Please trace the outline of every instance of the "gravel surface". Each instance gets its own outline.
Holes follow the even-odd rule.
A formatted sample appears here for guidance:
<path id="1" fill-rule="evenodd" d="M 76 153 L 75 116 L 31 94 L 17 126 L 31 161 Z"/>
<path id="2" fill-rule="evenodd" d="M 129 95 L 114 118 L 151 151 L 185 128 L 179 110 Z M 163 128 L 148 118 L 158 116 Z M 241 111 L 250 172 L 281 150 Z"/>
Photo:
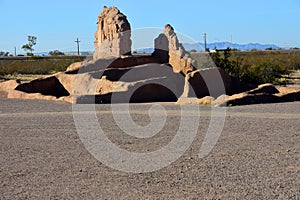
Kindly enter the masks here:
<path id="1" fill-rule="evenodd" d="M 201 118 L 197 137 L 191 146 L 182 157 L 167 167 L 155 172 L 138 174 L 121 172 L 110 168 L 95 159 L 86 149 L 77 134 L 70 104 L 47 101 L 0 99 L 0 199 L 300 199 L 300 102 L 277 104 L 256 105 L 228 108 L 225 125 L 221 136 L 212 152 L 201 160 L 198 156 L 199 150 L 210 120 L 210 107 L 201 107 Z M 163 131 L 150 139 L 139 139 L 130 137 L 122 133 L 109 113 L 110 105 L 96 105 L 99 122 L 110 140 L 120 147 L 135 152 L 147 152 L 159 149 L 170 142 L 175 135 L 180 121 L 180 107 L 172 104 L 164 103 L 167 112 L 171 113 L 168 117 Z M 150 121 L 147 111 L 152 104 L 131 104 L 132 117 L 138 124 L 146 126 Z"/>

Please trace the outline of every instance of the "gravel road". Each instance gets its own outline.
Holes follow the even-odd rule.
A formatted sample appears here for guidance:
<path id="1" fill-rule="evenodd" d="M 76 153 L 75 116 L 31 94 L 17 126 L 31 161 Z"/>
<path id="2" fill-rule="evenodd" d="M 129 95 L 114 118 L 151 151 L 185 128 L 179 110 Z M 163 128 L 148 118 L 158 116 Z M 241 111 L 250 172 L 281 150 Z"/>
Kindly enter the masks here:
<path id="1" fill-rule="evenodd" d="M 200 124 L 196 139 L 183 156 L 170 165 L 158 171 L 138 174 L 121 172 L 108 167 L 95 159 L 86 149 L 77 134 L 70 104 L 49 101 L 27 100 L 15 100 L 0 98 L 0 199 L 300 199 L 300 102 L 245 106 L 228 108 L 224 129 L 215 147 L 209 155 L 200 159 L 198 153 L 210 120 L 210 107 L 200 107 L 201 113 Z M 164 129 L 161 133 L 149 139 L 137 139 L 124 135 L 116 125 L 109 111 L 110 105 L 96 105 L 97 115 L 102 128 L 112 142 L 121 147 L 134 152 L 147 152 L 157 150 L 170 142 L 174 136 L 178 128 L 180 120 L 180 108 L 170 103 L 164 103 L 166 110 L 172 113 L 167 119 Z M 130 106 L 132 113 L 132 117 L 139 125 L 147 125 L 150 121 L 147 111 L 152 104 L 134 104 Z"/>

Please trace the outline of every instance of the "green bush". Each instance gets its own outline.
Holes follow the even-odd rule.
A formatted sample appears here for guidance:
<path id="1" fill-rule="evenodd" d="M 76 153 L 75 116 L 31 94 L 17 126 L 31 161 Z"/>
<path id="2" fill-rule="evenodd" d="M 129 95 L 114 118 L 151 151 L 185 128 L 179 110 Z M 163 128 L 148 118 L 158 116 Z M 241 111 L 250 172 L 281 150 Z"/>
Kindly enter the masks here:
<path id="1" fill-rule="evenodd" d="M 58 50 L 53 50 L 55 51 L 50 51 L 49 54 L 51 56 L 62 56 L 66 55 L 62 52 Z"/>
<path id="2" fill-rule="evenodd" d="M 212 53 L 211 56 L 216 65 L 216 66 L 221 68 L 231 76 L 238 77 L 240 77 L 242 72 L 241 70 L 242 60 L 241 58 L 237 58 L 234 60 L 230 60 L 231 54 L 230 49 L 226 49 L 225 52 L 224 50 L 222 56 L 218 50 L 216 53 Z"/>
<path id="3" fill-rule="evenodd" d="M 232 57 L 230 49 L 227 49 L 221 53 L 218 50 L 216 53 L 212 53 L 211 56 L 217 67 L 221 68 L 231 76 L 238 78 L 242 81 L 250 83 L 261 84 L 265 83 L 280 84 L 286 84 L 286 80 L 282 78 L 290 73 L 291 67 L 288 67 L 285 62 L 278 62 L 278 60 L 273 60 L 269 52 L 268 54 L 262 53 L 262 55 L 258 54 L 259 55 L 265 57 L 267 54 L 269 59 L 259 60 L 249 62 L 248 58 L 244 56 L 236 56 Z M 253 52 L 248 52 L 248 56 L 253 54 Z M 282 55 L 276 54 L 277 57 Z M 251 55 L 250 59 L 254 59 Z"/>
<path id="4" fill-rule="evenodd" d="M 284 80 L 282 79 L 284 75 L 288 74 L 289 72 L 284 68 L 279 66 L 279 65 L 272 63 L 258 63 L 260 64 L 255 64 L 249 67 L 247 67 L 243 68 L 243 73 L 241 77 L 240 76 L 241 80 L 252 83 L 262 84 L 263 83 L 281 84 L 285 84 Z"/>

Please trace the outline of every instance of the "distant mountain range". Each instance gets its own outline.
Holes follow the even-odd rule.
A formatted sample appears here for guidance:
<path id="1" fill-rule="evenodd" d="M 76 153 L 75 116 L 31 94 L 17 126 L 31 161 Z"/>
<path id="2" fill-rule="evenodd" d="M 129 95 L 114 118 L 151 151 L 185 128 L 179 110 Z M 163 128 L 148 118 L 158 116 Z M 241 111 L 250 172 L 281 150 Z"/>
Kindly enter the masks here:
<path id="1" fill-rule="evenodd" d="M 219 49 L 224 49 L 229 48 L 241 50 L 241 51 L 257 49 L 255 50 L 264 50 L 268 48 L 277 49 L 278 49 L 282 48 L 278 46 L 273 44 L 262 44 L 258 43 L 240 44 L 235 44 L 237 43 L 232 44 L 232 47 L 230 42 L 217 42 L 215 43 L 208 43 L 207 46 L 210 50 Z M 187 51 L 196 50 L 197 52 L 202 51 L 204 51 L 204 44 L 202 43 L 193 43 L 195 44 L 187 43 L 183 43 L 183 45 Z M 143 49 L 133 50 L 133 52 L 142 53 L 152 53 L 154 50 L 154 48 L 145 48 Z M 82 53 L 81 51 L 81 55 L 92 55 L 94 51 L 83 51 Z M 63 52 L 67 55 L 77 55 L 77 51 L 73 51 L 75 52 Z M 50 54 L 47 52 L 41 52 L 39 53 L 35 53 L 35 55 L 44 55 L 46 56 Z"/>
<path id="2" fill-rule="evenodd" d="M 229 48 L 241 50 L 241 51 L 257 49 L 255 50 L 264 50 L 268 48 L 276 49 L 280 49 L 281 47 L 278 46 L 273 44 L 262 44 L 258 43 L 240 44 L 233 43 L 232 46 L 230 42 L 217 42 L 215 43 L 211 43 L 207 44 L 207 48 L 211 49 L 209 50 L 218 49 L 225 49 Z M 204 51 L 204 44 L 202 43 L 193 43 L 195 44 L 187 43 L 183 43 L 183 45 L 187 51 L 195 50 L 198 51 Z M 154 48 L 146 48 L 144 49 L 139 49 L 135 51 L 138 53 L 152 53 L 154 50 Z"/>
<path id="3" fill-rule="evenodd" d="M 80 55 L 84 56 L 93 55 L 93 51 L 82 51 L 81 50 Z M 69 52 L 62 52 L 66 55 L 69 56 L 78 55 L 78 52 L 76 51 L 71 51 Z M 49 56 L 49 52 L 37 52 L 39 53 L 34 53 L 35 55 L 40 56 Z"/>
<path id="4" fill-rule="evenodd" d="M 230 42 L 217 42 L 215 43 L 211 43 L 207 44 L 207 48 L 211 49 L 209 50 L 218 49 L 224 49 L 229 48 L 241 50 L 254 50 L 252 49 L 260 50 L 264 50 L 268 48 L 277 49 L 282 48 L 278 46 L 273 44 L 263 44 L 257 43 L 239 44 L 233 43 L 232 46 Z M 198 43 L 192 44 L 187 43 L 183 44 L 186 49 L 186 50 L 190 51 L 191 50 L 204 51 L 204 47 L 205 48 L 203 43 Z"/>

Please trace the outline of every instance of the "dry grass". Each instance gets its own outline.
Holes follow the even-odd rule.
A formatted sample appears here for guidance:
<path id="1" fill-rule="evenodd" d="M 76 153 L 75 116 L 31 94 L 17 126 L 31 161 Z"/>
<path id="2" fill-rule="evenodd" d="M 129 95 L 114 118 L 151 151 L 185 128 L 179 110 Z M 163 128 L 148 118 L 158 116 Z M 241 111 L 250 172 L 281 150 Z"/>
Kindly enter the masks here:
<path id="1" fill-rule="evenodd" d="M 245 52 L 233 51 L 231 52 L 233 61 L 234 60 L 238 59 L 236 58 L 242 59 L 242 63 L 245 65 L 253 65 L 261 63 L 271 63 L 284 67 L 289 70 L 295 70 L 300 69 L 300 50 L 281 50 L 279 51 L 249 51 Z"/>
<path id="2" fill-rule="evenodd" d="M 26 74 L 33 75 L 31 74 L 38 75 L 47 75 L 52 74 L 56 72 L 65 71 L 68 66 L 73 63 L 78 62 L 83 60 L 83 58 L 76 57 L 72 57 L 48 58 L 46 59 L 42 57 L 38 57 L 36 58 L 32 58 L 25 60 L 4 59 L 0 60 L 0 75 L 3 78 L 8 75 L 21 74 L 28 75 Z"/>
<path id="3" fill-rule="evenodd" d="M 49 75 L 42 75 L 26 74 L 21 74 L 13 73 L 15 74 L 10 75 L 12 74 L 1 76 L 0 77 L 0 82 L 10 80 L 28 81 L 30 81 L 40 78 L 42 78 Z"/>
<path id="4" fill-rule="evenodd" d="M 279 51 L 230 51 L 231 55 L 230 59 L 235 60 L 239 59 L 242 63 L 242 65 L 250 65 L 248 66 L 264 63 L 271 63 L 284 67 L 289 70 L 295 70 L 300 69 L 300 50 L 281 50 Z M 203 63 L 203 58 L 205 54 L 201 53 L 191 53 L 192 57 L 199 63 Z M 204 66 L 199 66 L 202 67 Z"/>
<path id="5" fill-rule="evenodd" d="M 296 79 L 292 75 L 296 70 L 300 70 L 300 50 L 288 50 L 266 51 L 236 51 L 227 51 L 225 52 L 221 51 L 217 53 L 192 53 L 193 58 L 197 61 L 200 68 L 207 68 L 213 66 L 217 66 L 223 69 L 232 76 L 236 77 L 245 82 L 260 84 L 267 83 L 280 84 L 290 84 L 294 83 Z M 211 62 L 213 64 L 207 65 L 203 58 L 204 57 L 210 55 L 215 64 Z"/>

